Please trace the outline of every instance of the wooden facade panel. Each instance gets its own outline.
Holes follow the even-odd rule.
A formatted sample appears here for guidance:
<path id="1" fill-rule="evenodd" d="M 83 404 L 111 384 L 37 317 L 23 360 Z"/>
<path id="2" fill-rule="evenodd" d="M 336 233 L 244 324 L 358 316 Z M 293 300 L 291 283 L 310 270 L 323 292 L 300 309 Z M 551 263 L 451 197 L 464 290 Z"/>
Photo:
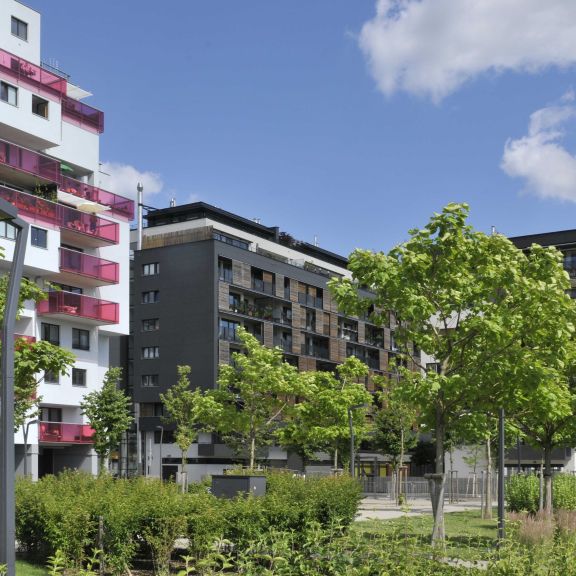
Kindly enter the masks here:
<path id="1" fill-rule="evenodd" d="M 273 326 L 274 325 L 269 322 L 264 322 L 263 329 L 263 333 L 264 345 L 268 347 L 273 347 Z"/>
<path id="2" fill-rule="evenodd" d="M 358 324 L 358 343 L 363 344 L 366 342 L 365 337 L 365 323 L 361 321 L 358 321 L 357 326 Z"/>
<path id="3" fill-rule="evenodd" d="M 284 282 L 285 276 L 281 274 L 276 274 L 275 293 L 276 297 L 284 298 Z"/>
<path id="4" fill-rule="evenodd" d="M 347 342 L 343 340 L 338 340 L 339 344 L 339 357 L 338 362 L 341 363 L 345 361 L 347 357 L 346 352 L 346 348 Z"/>
<path id="5" fill-rule="evenodd" d="M 290 300 L 293 302 L 298 302 L 298 294 L 299 282 L 293 279 L 290 279 Z"/>
<path id="6" fill-rule="evenodd" d="M 229 310 L 229 284 L 225 282 L 220 281 L 218 287 L 218 305 L 220 310 Z"/>
<path id="7" fill-rule="evenodd" d="M 330 360 L 334 362 L 338 362 L 339 356 L 339 343 L 338 339 L 334 338 L 330 338 L 329 343 L 329 356 Z"/>
<path id="8" fill-rule="evenodd" d="M 219 343 L 219 364 L 230 364 L 230 345 L 228 341 L 221 340 Z"/>
<path id="9" fill-rule="evenodd" d="M 379 353 L 379 361 L 380 371 L 388 371 L 388 355 L 386 351 L 380 350 Z"/>
<path id="10" fill-rule="evenodd" d="M 250 265 L 237 260 L 233 260 L 233 279 L 234 283 L 240 286 L 247 288 L 251 288 L 251 269 Z"/>
<path id="11" fill-rule="evenodd" d="M 391 342 L 390 329 L 385 327 L 384 332 L 384 348 L 388 350 L 390 350 L 391 346 Z"/>
<path id="12" fill-rule="evenodd" d="M 303 341 L 303 337 L 301 332 L 297 329 L 293 329 L 292 332 L 292 348 L 293 354 L 301 355 L 301 345 Z"/>
<path id="13" fill-rule="evenodd" d="M 316 360 L 313 358 L 304 356 L 300 356 L 298 360 L 298 367 L 299 371 L 312 371 L 316 370 Z"/>
<path id="14" fill-rule="evenodd" d="M 338 338 L 338 319 L 337 315 L 333 314 L 331 314 L 330 331 L 330 337 L 335 339 Z"/>
<path id="15" fill-rule="evenodd" d="M 297 329 L 302 327 L 302 321 L 303 310 L 301 306 L 297 304 L 292 304 L 292 326 Z M 305 320 L 305 314 L 304 316 L 304 322 Z"/>
<path id="16" fill-rule="evenodd" d="M 315 313 L 316 318 L 315 327 L 317 333 L 322 334 L 323 334 L 324 319 L 324 315 L 322 311 L 318 310 L 316 310 L 316 315 Z"/>

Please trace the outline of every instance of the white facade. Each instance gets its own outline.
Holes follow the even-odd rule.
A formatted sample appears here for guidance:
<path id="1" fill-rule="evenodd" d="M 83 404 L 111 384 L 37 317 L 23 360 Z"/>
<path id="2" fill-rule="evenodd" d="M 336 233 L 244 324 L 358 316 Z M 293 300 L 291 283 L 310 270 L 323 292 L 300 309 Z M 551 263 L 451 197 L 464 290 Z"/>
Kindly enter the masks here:
<path id="1" fill-rule="evenodd" d="M 129 333 L 129 223 L 133 214 L 133 202 L 99 188 L 103 176 L 99 171 L 99 138 L 103 128 L 103 113 L 77 100 L 89 93 L 71 84 L 66 75 L 42 66 L 40 59 L 40 14 L 15 0 L 3 0 L 0 5 L 0 196 L 19 208 L 19 215 L 31 225 L 23 274 L 47 291 L 48 299 L 40 304 L 27 303 L 16 327 L 17 334 L 38 340 L 46 338 L 73 352 L 76 358 L 74 366 L 68 375 L 42 380 L 37 394 L 41 397 L 41 414 L 28 425 L 28 471 L 35 477 L 70 467 L 96 472 L 96 461 L 90 438 L 92 433 L 81 412 L 80 403 L 86 394 L 101 387 L 103 377 L 109 366 L 110 337 Z M 0 246 L 4 254 L 0 268 L 7 270 L 13 257 L 14 243 L 10 229 L 0 224 Z M 16 470 L 22 474 L 24 457 L 23 432 L 16 433 Z M 49 291 L 54 283 L 62 285 L 59 291 Z"/>

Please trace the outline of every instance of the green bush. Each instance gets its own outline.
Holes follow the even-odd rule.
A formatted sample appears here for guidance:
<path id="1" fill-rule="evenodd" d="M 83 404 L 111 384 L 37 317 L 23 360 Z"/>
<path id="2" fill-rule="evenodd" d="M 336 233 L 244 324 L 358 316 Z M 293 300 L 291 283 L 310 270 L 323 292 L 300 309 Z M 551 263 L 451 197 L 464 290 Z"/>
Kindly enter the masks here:
<path id="1" fill-rule="evenodd" d="M 539 478 L 534 475 L 513 475 L 507 480 L 505 493 L 506 497 L 508 510 L 512 512 L 524 512 L 537 513 L 539 506 Z"/>
<path id="2" fill-rule="evenodd" d="M 563 510 L 576 510 L 576 476 L 565 474 L 558 474 L 553 477 L 553 488 L 552 492 L 553 498 L 553 505 L 554 509 Z"/>

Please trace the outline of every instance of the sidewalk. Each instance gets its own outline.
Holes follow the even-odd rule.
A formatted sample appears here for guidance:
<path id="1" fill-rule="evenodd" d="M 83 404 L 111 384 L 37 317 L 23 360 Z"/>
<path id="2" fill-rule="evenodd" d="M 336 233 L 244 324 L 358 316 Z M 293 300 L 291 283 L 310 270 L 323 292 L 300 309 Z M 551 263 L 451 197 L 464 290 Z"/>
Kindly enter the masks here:
<path id="1" fill-rule="evenodd" d="M 411 516 L 415 516 L 423 514 L 432 514 L 432 507 L 429 499 L 422 498 L 409 500 L 406 506 L 400 507 L 386 495 L 380 496 L 368 496 L 363 498 L 356 516 L 356 521 L 372 519 L 379 519 L 384 520 L 402 517 L 405 515 Z M 445 500 L 444 509 L 444 513 L 451 512 L 479 509 L 481 504 L 480 499 L 464 499 L 456 503 L 450 503 Z"/>

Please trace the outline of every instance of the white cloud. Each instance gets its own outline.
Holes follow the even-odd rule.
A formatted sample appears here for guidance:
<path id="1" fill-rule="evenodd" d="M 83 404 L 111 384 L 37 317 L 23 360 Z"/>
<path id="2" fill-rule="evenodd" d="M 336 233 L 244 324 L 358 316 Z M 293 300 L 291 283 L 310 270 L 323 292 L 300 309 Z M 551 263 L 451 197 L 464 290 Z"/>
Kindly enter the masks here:
<path id="1" fill-rule="evenodd" d="M 387 95 L 400 91 L 427 96 L 438 102 L 469 80 L 483 73 L 509 71 L 535 73 L 549 66 L 568 67 L 576 62 L 576 0 L 378 0 L 376 17 L 364 24 L 359 41 L 380 90 Z"/>
<path id="2" fill-rule="evenodd" d="M 576 118 L 576 107 L 574 103 L 574 96 L 571 91 L 561 99 L 560 103 L 537 110 L 530 117 L 528 134 L 520 139 L 509 139 L 505 146 L 501 167 L 509 176 L 524 179 L 526 186 L 526 190 L 538 196 L 576 202 L 576 157 L 563 146 L 564 128 L 572 120 Z"/>
<path id="3" fill-rule="evenodd" d="M 111 162 L 104 162 L 101 166 L 101 171 L 109 175 L 105 188 L 110 191 L 125 197 L 134 199 L 136 195 L 137 182 L 143 183 L 145 202 L 148 197 L 158 194 L 163 191 L 163 182 L 160 175 L 156 173 L 148 171 L 140 171 L 135 167 L 130 165 Z"/>

